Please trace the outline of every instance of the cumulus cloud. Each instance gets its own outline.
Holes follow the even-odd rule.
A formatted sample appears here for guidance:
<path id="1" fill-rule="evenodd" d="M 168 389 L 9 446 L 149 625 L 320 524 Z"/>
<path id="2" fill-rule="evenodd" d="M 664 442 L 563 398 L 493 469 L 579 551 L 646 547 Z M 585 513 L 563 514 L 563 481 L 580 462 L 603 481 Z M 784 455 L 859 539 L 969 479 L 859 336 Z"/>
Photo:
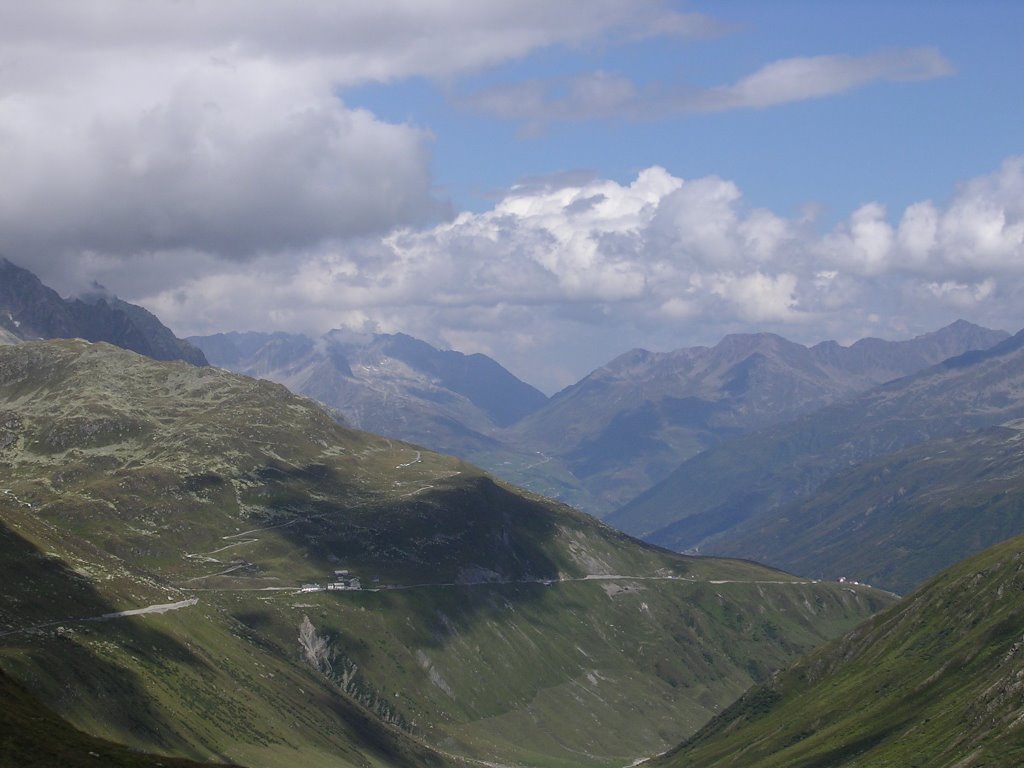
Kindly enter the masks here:
<path id="1" fill-rule="evenodd" d="M 233 66 L 175 56 L 150 61 L 142 74 L 105 57 L 85 56 L 79 69 L 83 77 L 72 96 L 57 89 L 0 101 L 0 165 L 6 182 L 0 196 L 0 230 L 5 247 L 14 253 L 84 249 L 124 255 L 140 251 L 195 248 L 237 257 L 280 248 L 300 246 L 328 237 L 359 235 L 426 219 L 437 205 L 430 196 L 429 157 L 426 134 L 410 126 L 386 124 L 365 111 L 349 109 L 331 93 L 329 81 L 279 67 L 269 70 L 257 62 L 236 62 Z"/>
<path id="2" fill-rule="evenodd" d="M 615 117 L 637 120 L 659 119 L 672 115 L 719 112 L 740 109 L 762 109 L 800 101 L 823 98 L 877 82 L 911 82 L 947 76 L 954 72 L 953 64 L 936 50 L 929 47 L 876 52 L 862 56 L 834 55 L 789 58 L 772 62 L 734 83 L 715 87 L 696 87 L 678 83 L 656 82 L 640 86 L 628 78 L 615 73 L 598 71 L 554 79 L 539 79 L 495 85 L 461 98 L 462 106 L 501 118 L 526 121 L 534 130 L 549 122 Z"/>
<path id="3" fill-rule="evenodd" d="M 570 382 L 624 349 L 637 346 L 662 349 L 714 341 L 727 331 L 772 330 L 808 343 L 832 336 L 848 341 L 865 334 L 899 336 L 933 329 L 960 316 L 1014 330 L 1019 323 L 1012 310 L 1024 297 L 1019 278 L 1024 261 L 1019 185 L 1024 179 L 1024 161 L 1011 157 L 996 173 L 964 183 L 945 207 L 921 201 L 893 218 L 878 204 L 864 205 L 824 234 L 800 220 L 746 206 L 736 184 L 716 177 L 684 180 L 659 167 L 647 168 L 628 183 L 585 176 L 534 181 L 513 188 L 487 212 L 462 214 L 438 226 L 403 229 L 383 237 L 326 245 L 298 254 L 286 271 L 272 258 L 256 263 L 256 272 L 239 281 L 231 271 L 144 297 L 144 302 L 176 326 L 201 333 L 231 327 L 281 328 L 321 332 L 332 327 L 413 333 L 437 344 L 493 354 L 525 377 L 549 388 Z M 968 260 L 967 247 L 977 248 L 975 261 Z"/>
<path id="4" fill-rule="evenodd" d="M 549 45 L 573 46 L 656 35 L 699 36 L 714 32 L 714 22 L 700 15 L 678 13 L 661 0 L 562 2 L 490 0 L 458 4 L 437 0 L 362 4 L 312 0 L 286 4 L 269 0 L 154 0 L 82 0 L 74 3 L 40 0 L 4 7 L 0 33 L 0 251 L 30 260 L 43 277 L 69 284 L 84 254 L 138 258 L 157 252 L 169 259 L 190 251 L 241 261 L 434 221 L 452 214 L 431 188 L 429 132 L 415 125 L 387 122 L 365 110 L 349 108 L 342 98 L 347 87 L 415 76 L 445 79 L 523 56 Z"/>
<path id="5" fill-rule="evenodd" d="M 655 35 L 704 36 L 722 31 L 705 16 L 678 13 L 661 0 L 506 0 L 351 3 L 317 0 L 286 4 L 264 0 L 83 0 L 74 3 L 41 0 L 4 7 L 0 44 L 0 251 L 63 290 L 96 280 L 153 310 L 181 334 L 241 329 L 405 331 L 442 345 L 493 354 L 526 378 L 548 388 L 570 382 L 624 349 L 713 342 L 723 333 L 762 327 L 807 340 L 926 329 L 957 314 L 1011 328 L 1017 321 L 998 312 L 1024 301 L 1024 160 L 1012 157 L 996 173 L 966 182 L 946 204 L 922 201 L 896 213 L 870 202 L 823 234 L 810 217 L 793 218 L 748 206 L 735 182 L 713 176 L 687 180 L 654 166 L 623 182 L 582 173 L 530 179 L 510 189 L 488 211 L 454 213 L 432 189 L 429 130 L 346 105 L 346 87 L 410 77 L 452 78 L 545 48 L 634 40 Z M 705 90 L 638 85 L 611 72 L 598 72 L 562 83 L 528 82 L 476 95 L 480 107 L 510 118 L 532 120 L 762 108 L 883 82 L 947 75 L 951 66 L 934 50 L 777 61 L 732 84 Z"/>

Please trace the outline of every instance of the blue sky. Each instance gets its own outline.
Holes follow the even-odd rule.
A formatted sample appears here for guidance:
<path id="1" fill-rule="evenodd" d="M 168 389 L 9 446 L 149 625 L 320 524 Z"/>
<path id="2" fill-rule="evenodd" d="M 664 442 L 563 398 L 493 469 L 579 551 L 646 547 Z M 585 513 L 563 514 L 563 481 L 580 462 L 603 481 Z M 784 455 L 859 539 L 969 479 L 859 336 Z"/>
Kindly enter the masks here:
<path id="1" fill-rule="evenodd" d="M 1024 147 L 1021 141 L 1024 4 L 1015 2 L 674 2 L 670 0 L 382 0 L 371 5 L 312 0 L 284 4 L 267 0 L 81 0 L 0 1 L 0 251 L 67 295 L 98 281 L 121 296 L 149 307 L 181 335 L 237 330 L 406 332 L 441 347 L 490 354 L 527 381 L 553 392 L 633 347 L 661 350 L 716 343 L 726 333 L 772 331 L 801 342 L 911 337 L 962 318 L 1016 332 L 1024 320 Z"/>
<path id="2" fill-rule="evenodd" d="M 706 13 L 722 23 L 723 29 L 703 40 L 658 39 L 580 49 L 558 45 L 447 84 L 421 78 L 344 90 L 343 99 L 392 121 L 414 123 L 432 131 L 434 183 L 461 209 L 484 211 L 503 190 L 522 178 L 579 169 L 624 182 L 650 165 L 660 165 L 686 178 L 715 174 L 738 182 L 750 204 L 795 214 L 804 203 L 822 203 L 832 220 L 873 199 L 899 209 L 917 200 L 950 196 L 957 182 L 998 166 L 1005 157 L 1021 151 L 1020 127 L 1024 113 L 1024 90 L 1018 73 L 1024 72 L 1024 4 L 1003 0 L 968 2 L 869 0 L 853 3 L 782 0 L 770 3 L 732 1 L 721 3 L 675 3 L 678 9 Z M 538 78 L 569 77 L 599 70 L 622 74 L 640 83 L 663 82 L 707 87 L 732 82 L 773 61 L 797 56 L 854 55 L 918 47 L 936 48 L 956 70 L 948 76 L 912 83 L 871 83 L 836 95 L 773 107 L 642 120 L 618 116 L 551 124 L 536 134 L 525 134 L 523 122 L 498 119 L 459 105 L 461 96 L 492 85 Z"/>

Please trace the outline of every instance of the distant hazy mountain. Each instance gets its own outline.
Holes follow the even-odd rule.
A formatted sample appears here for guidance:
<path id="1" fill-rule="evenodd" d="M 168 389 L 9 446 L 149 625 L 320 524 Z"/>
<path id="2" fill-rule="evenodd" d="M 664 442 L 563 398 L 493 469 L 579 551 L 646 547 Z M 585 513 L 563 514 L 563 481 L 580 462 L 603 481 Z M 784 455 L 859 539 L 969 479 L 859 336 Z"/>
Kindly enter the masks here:
<path id="1" fill-rule="evenodd" d="M 1024 422 L 1014 420 L 1006 425 L 929 441 L 861 464 L 832 476 L 810 497 L 736 529 L 712 544 L 714 551 L 753 558 L 809 577 L 835 579 L 842 576 L 904 594 L 945 568 L 996 543 L 1024 532 Z"/>
<path id="2" fill-rule="evenodd" d="M 403 334 L 354 337 L 335 331 L 317 340 L 281 333 L 232 333 L 190 338 L 217 366 L 282 383 L 335 409 L 350 425 L 466 458 L 515 483 L 575 505 L 597 515 L 607 514 L 668 476 L 683 461 L 731 437 L 805 413 L 968 350 L 987 348 L 1008 335 L 959 321 L 942 330 L 899 343 L 867 338 L 846 348 L 830 341 L 809 348 L 770 334 L 728 336 L 717 345 L 656 354 L 639 349 L 623 355 L 549 400 L 487 357 L 440 350 Z"/>
<path id="3" fill-rule="evenodd" d="M 466 457 L 477 451 L 499 449 L 494 433 L 544 404 L 547 398 L 485 355 L 440 350 L 404 334 L 353 337 L 334 331 L 317 340 L 294 334 L 231 333 L 189 338 L 215 366 L 282 383 L 295 392 L 311 397 L 338 411 L 349 425 L 368 431 L 415 442 L 440 451 Z"/>
<path id="4" fill-rule="evenodd" d="M 105 341 L 158 360 L 184 360 L 195 365 L 206 365 L 206 359 L 198 349 L 178 338 L 151 313 L 141 307 L 127 303 L 99 288 L 91 293 L 75 298 L 65 299 L 42 283 L 34 274 L 0 257 L 0 342 L 6 341 L 60 338 L 82 338 L 89 341 Z"/>
<path id="5" fill-rule="evenodd" d="M 696 347 L 658 354 L 639 349 L 623 355 L 557 395 L 511 430 L 511 438 L 524 450 L 541 451 L 563 462 L 606 513 L 663 479 L 683 461 L 731 437 L 789 419 L 970 350 L 986 349 L 1009 335 L 960 321 L 942 329 L 907 341 L 860 340 L 847 348 L 830 341 L 808 348 L 772 334 L 732 335 L 713 347 Z"/>
<path id="6" fill-rule="evenodd" d="M 967 353 L 926 370 L 793 420 L 723 444 L 685 462 L 671 476 L 615 513 L 609 520 L 620 527 L 674 549 L 685 550 L 699 546 L 705 551 L 749 552 L 737 544 L 756 529 L 773 530 L 777 519 L 788 514 L 789 505 L 807 498 L 831 477 L 873 457 L 881 457 L 933 439 L 957 436 L 1024 417 L 1024 331 L 987 350 Z M 756 548 L 763 555 L 769 542 L 763 541 Z M 830 514 L 828 508 L 817 508 L 818 516 Z"/>
<path id="7" fill-rule="evenodd" d="M 646 764 L 654 768 L 726 768 L 805 768 L 831 766 L 985 766 L 1007 768 L 1024 765 L 1022 686 L 1024 667 L 1022 564 L 1024 557 L 1024 537 L 1016 537 L 948 570 L 901 602 L 747 693 L 680 748 Z"/>

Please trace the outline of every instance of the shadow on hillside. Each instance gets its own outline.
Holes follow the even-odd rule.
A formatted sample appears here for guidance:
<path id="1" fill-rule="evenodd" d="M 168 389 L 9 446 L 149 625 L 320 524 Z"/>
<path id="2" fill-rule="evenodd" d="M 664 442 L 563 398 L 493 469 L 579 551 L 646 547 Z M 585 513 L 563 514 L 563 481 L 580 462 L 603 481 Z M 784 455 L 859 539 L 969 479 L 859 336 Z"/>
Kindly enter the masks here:
<path id="1" fill-rule="evenodd" d="M 226 757 L 206 748 L 202 754 L 183 740 L 146 689 L 138 673 L 111 658 L 112 653 L 133 664 L 152 667 L 157 675 L 177 665 L 203 670 L 209 666 L 177 640 L 146 625 L 143 619 L 133 618 L 99 621 L 87 621 L 119 610 L 95 590 L 87 578 L 69 568 L 65 562 L 40 550 L 4 523 L 0 521 L 0 582 L 5 585 L 0 595 L 0 667 L 61 712 L 103 722 L 118 740 L 143 742 L 153 747 L 205 759 L 213 755 L 228 761 Z"/>
<path id="2" fill-rule="evenodd" d="M 456 476 L 407 497 L 381 499 L 373 496 L 352 497 L 352 488 L 331 468 L 319 465 L 315 468 L 268 467 L 260 472 L 275 520 L 298 519 L 298 523 L 280 527 L 277 532 L 299 548 L 310 561 L 323 563 L 325 578 L 329 580 L 333 567 L 350 569 L 369 588 L 437 584 L 475 584 L 540 581 L 555 578 L 569 564 L 570 554 L 559 549 L 555 511 L 545 504 L 513 493 L 485 476 Z M 544 590 L 538 583 L 537 589 L 516 590 L 521 599 L 536 599 Z"/>

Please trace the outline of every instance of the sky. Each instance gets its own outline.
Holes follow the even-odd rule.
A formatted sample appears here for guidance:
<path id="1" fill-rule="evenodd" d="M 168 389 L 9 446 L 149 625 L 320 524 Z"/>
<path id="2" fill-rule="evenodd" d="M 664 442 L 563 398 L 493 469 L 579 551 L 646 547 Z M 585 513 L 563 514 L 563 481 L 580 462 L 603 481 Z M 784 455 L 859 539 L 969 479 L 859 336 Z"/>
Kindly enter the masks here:
<path id="1" fill-rule="evenodd" d="M 658 351 L 716 343 L 724 334 L 770 331 L 800 342 L 912 337 L 961 318 L 1014 332 L 1024 325 L 1024 50 L 1024 3 L 1002 0 L 888 2 L 599 0 L 383 0 L 373 3 L 249 0 L 0 0 L 0 253 L 68 296 L 99 282 L 122 298 L 150 308 L 180 336 L 235 330 L 405 332 L 443 348 L 489 354 L 529 383 L 553 393 L 635 346 Z"/>

